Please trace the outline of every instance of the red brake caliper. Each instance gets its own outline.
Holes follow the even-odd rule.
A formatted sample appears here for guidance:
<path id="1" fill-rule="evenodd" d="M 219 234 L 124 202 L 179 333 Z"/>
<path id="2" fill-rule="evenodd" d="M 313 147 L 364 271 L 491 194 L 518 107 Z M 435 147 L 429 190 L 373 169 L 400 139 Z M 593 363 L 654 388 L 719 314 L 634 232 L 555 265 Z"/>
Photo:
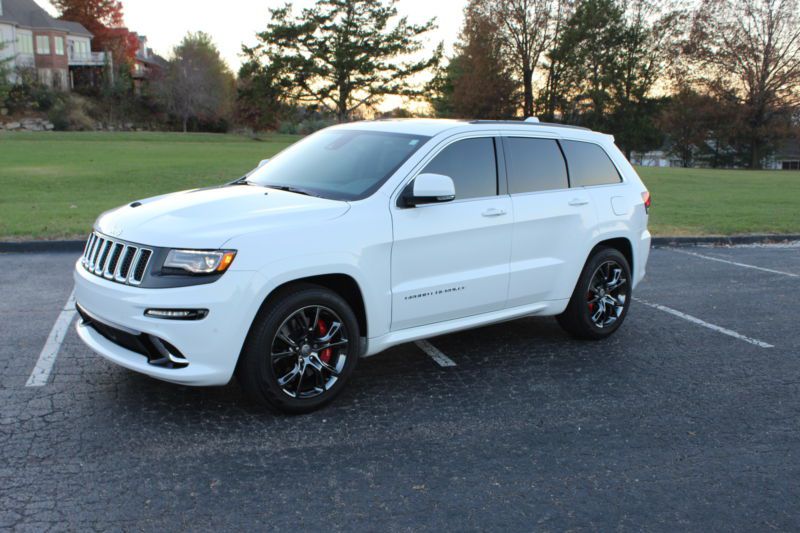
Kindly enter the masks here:
<path id="1" fill-rule="evenodd" d="M 325 363 L 330 363 L 332 355 L 332 348 L 326 348 L 320 352 L 319 356 L 321 360 Z M 319 320 L 318 325 L 318 333 L 320 337 L 324 337 L 328 331 L 328 327 L 324 321 Z"/>
<path id="2" fill-rule="evenodd" d="M 592 292 L 588 292 L 587 295 L 587 300 L 589 301 L 588 305 L 590 313 L 594 314 L 596 304 L 591 302 L 593 298 L 593 296 Z"/>

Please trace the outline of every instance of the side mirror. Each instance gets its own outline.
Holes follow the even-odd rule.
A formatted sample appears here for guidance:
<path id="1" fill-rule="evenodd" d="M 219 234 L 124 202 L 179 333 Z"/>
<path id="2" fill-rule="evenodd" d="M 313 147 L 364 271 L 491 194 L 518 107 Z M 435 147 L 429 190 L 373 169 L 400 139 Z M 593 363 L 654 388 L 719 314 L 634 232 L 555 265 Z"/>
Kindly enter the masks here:
<path id="1" fill-rule="evenodd" d="M 448 176 L 430 173 L 424 173 L 417 176 L 405 189 L 402 198 L 405 206 L 410 207 L 426 204 L 448 202 L 454 200 L 456 196 L 455 188 L 453 180 Z"/>
<path id="2" fill-rule="evenodd" d="M 261 160 L 256 168 L 260 168 L 266 164 L 271 160 L 269 159 L 264 159 L 262 160 Z"/>

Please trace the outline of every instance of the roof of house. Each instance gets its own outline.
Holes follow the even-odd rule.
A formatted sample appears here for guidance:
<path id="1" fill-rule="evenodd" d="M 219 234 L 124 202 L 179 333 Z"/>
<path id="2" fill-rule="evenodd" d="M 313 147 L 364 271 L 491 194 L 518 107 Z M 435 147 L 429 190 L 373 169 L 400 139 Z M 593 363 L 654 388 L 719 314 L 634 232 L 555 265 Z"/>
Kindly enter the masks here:
<path id="1" fill-rule="evenodd" d="M 33 0 L 0 0 L 2 3 L 2 14 L 0 14 L 0 22 L 10 23 L 24 28 L 37 29 L 45 29 L 61 31 L 76 35 L 83 35 L 91 37 L 92 35 L 85 27 L 76 22 L 60 20 L 55 18 L 50 15 Z"/>
<path id="2" fill-rule="evenodd" d="M 800 159 L 800 138 L 789 138 L 780 143 L 775 151 L 774 158 L 778 160 L 785 160 L 789 159 L 793 160 Z"/>

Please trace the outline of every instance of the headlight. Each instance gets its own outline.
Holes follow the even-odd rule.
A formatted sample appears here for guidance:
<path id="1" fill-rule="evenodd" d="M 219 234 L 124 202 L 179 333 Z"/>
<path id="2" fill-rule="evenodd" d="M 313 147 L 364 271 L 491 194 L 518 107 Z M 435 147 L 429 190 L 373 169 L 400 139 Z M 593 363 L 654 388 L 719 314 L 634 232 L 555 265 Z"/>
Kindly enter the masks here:
<path id="1" fill-rule="evenodd" d="M 222 273 L 226 271 L 234 259 L 236 252 L 223 250 L 218 251 L 185 250 L 175 249 L 170 250 L 164 263 L 164 268 L 179 269 L 184 270 L 193 274 L 207 274 Z"/>

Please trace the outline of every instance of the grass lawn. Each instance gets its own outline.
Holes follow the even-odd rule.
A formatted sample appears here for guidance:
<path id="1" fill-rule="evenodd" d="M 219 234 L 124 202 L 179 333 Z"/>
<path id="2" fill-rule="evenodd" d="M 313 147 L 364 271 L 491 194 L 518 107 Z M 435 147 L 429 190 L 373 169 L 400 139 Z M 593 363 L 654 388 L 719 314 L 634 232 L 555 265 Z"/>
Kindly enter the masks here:
<path id="1" fill-rule="evenodd" d="M 217 184 L 238 177 L 256 165 L 259 160 L 271 156 L 296 140 L 294 136 L 272 135 L 259 140 L 232 135 L 152 133 L 0 133 L 0 240 L 84 238 L 98 214 L 107 209 L 135 200 L 167 192 Z M 639 168 L 640 173 L 654 197 L 650 228 L 657 235 L 743 234 L 752 233 L 800 233 L 800 172 L 706 170 Z"/>
<path id="2" fill-rule="evenodd" d="M 664 236 L 697 235 L 730 235 L 759 233 L 800 234 L 800 171 L 760 171 L 639 167 L 637 170 L 651 193 L 653 201 L 650 220 L 650 229 L 653 234 Z"/>
<path id="3" fill-rule="evenodd" d="M 217 184 L 237 178 L 256 166 L 260 160 L 271 156 L 297 140 L 296 136 L 271 135 L 260 141 L 233 135 L 153 133 L 106 133 L 80 132 L 18 133 L 0 133 L 0 240 L 82 238 L 88 233 L 95 218 L 103 211 L 134 200 L 168 192 Z"/>

